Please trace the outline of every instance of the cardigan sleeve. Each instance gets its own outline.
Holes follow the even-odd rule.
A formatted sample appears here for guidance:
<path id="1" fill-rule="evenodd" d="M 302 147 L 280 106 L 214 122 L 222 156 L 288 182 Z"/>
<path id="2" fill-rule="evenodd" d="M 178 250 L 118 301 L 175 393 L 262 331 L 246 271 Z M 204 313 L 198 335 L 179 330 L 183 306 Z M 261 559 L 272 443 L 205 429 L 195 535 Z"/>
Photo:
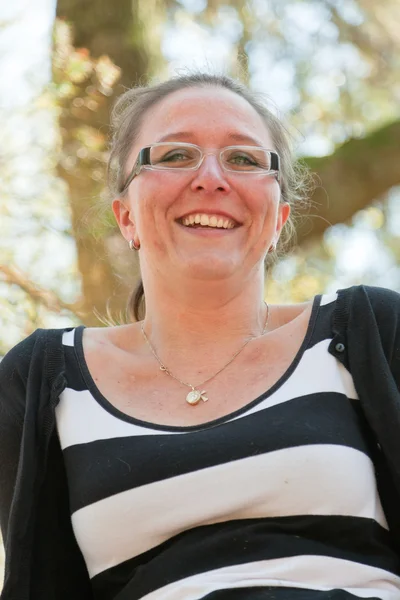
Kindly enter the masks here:
<path id="1" fill-rule="evenodd" d="M 388 360 L 389 365 L 398 389 L 400 392 L 400 293 L 386 288 L 369 287 L 369 294 L 376 317 L 382 342 L 383 349 Z M 399 400 L 399 410 L 400 408 L 400 398 Z"/>
<path id="2" fill-rule="evenodd" d="M 400 394 L 400 294 L 395 293 L 394 300 L 394 328 L 395 332 L 392 349 L 391 356 L 390 366 Z"/>
<path id="3" fill-rule="evenodd" d="M 6 548 L 6 575 L 1 598 L 9 600 L 16 598 L 32 598 L 66 600 L 88 600 L 93 598 L 89 577 L 83 557 L 73 533 L 70 515 L 66 474 L 58 438 L 44 409 L 49 406 L 49 394 L 62 371 L 62 357 L 58 355 L 60 335 L 63 330 L 38 330 L 9 351 L 0 363 L 0 523 Z"/>
<path id="4" fill-rule="evenodd" d="M 0 525 L 4 543 L 6 542 L 9 516 L 17 474 L 25 410 L 26 382 L 28 377 L 30 360 L 36 338 L 35 332 L 11 349 L 0 363 Z"/>

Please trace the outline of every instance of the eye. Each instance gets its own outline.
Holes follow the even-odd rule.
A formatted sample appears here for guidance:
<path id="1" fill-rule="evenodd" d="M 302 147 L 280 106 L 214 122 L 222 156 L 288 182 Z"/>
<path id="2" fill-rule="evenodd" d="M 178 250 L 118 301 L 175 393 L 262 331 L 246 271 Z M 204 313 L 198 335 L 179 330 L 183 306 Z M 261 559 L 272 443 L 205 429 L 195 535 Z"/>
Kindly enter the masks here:
<path id="1" fill-rule="evenodd" d="M 189 153 L 186 150 L 178 149 L 166 153 L 165 155 L 160 158 L 159 162 L 168 162 L 183 161 L 192 158 Z"/>
<path id="2" fill-rule="evenodd" d="M 224 155 L 223 159 L 228 168 L 234 170 L 242 170 L 246 171 L 260 168 L 260 162 L 256 159 L 258 158 L 251 153 L 253 152 L 246 151 L 242 149 L 231 150 Z"/>
<path id="3" fill-rule="evenodd" d="M 241 165 L 245 166 L 250 165 L 258 165 L 258 163 L 256 159 L 248 154 L 243 152 L 239 152 L 235 151 L 237 152 L 232 153 L 228 160 L 231 164 Z"/>
<path id="4" fill-rule="evenodd" d="M 260 172 L 269 169 L 269 154 L 264 149 L 256 147 L 234 147 L 228 148 L 222 153 L 222 159 L 229 170 L 244 171 L 253 171 Z"/>
<path id="5" fill-rule="evenodd" d="M 152 148 L 151 159 L 151 164 L 154 166 L 158 166 L 162 168 L 191 168 L 199 159 L 199 152 L 194 148 L 182 146 L 155 146 Z"/>

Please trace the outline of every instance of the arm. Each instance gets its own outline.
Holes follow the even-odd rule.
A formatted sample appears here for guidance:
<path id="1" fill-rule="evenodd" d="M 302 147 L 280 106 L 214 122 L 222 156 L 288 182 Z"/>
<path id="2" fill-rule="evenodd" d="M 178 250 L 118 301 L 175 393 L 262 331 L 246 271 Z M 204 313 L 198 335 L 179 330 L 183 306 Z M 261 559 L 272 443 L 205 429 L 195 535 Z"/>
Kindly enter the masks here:
<path id="1" fill-rule="evenodd" d="M 400 294 L 396 294 L 395 300 L 396 300 L 394 311 L 394 330 L 396 333 L 393 340 L 393 344 L 391 348 L 390 359 L 390 366 L 400 395 Z M 399 410 L 400 408 L 400 396 L 399 398 Z"/>
<path id="2" fill-rule="evenodd" d="M 51 348 L 46 345 L 43 330 L 38 330 L 11 349 L 0 363 L 0 523 L 6 550 L 6 576 L 2 598 L 12 599 L 16 597 L 67 600 L 88 600 L 92 598 L 90 582 L 84 561 L 74 536 L 70 517 L 67 484 L 61 450 L 57 436 L 53 433 L 49 442 L 49 450 L 45 457 L 36 452 L 41 426 L 36 419 L 35 408 L 27 404 L 28 393 L 38 400 L 36 409 L 40 410 L 40 403 L 37 395 L 43 391 L 47 394 L 44 376 L 47 352 L 51 354 Z M 19 491 L 18 503 L 13 504 L 16 486 Z M 21 478 L 20 454 L 24 464 L 24 473 Z"/>
<path id="3" fill-rule="evenodd" d="M 8 521 L 17 474 L 25 409 L 25 400 L 26 382 L 29 370 L 29 363 L 36 337 L 34 333 L 11 349 L 0 363 L 0 524 L 4 543 L 6 543 L 7 537 Z"/>
<path id="4" fill-rule="evenodd" d="M 367 328 L 373 330 L 377 328 L 377 335 L 374 340 L 380 339 L 382 347 L 375 341 L 370 353 L 387 360 L 377 360 L 374 364 L 370 364 L 371 375 L 366 380 L 372 382 L 374 393 L 368 403 L 370 407 L 369 416 L 370 426 L 374 430 L 378 443 L 379 451 L 375 453 L 375 466 L 379 492 L 384 510 L 392 533 L 394 543 L 400 556 L 400 515 L 399 511 L 400 491 L 400 358 L 400 294 L 390 289 L 368 287 L 367 290 L 376 323 L 361 315 Z M 370 390 L 368 388 L 364 391 L 367 397 Z"/>
<path id="5" fill-rule="evenodd" d="M 397 291 L 376 287 L 370 287 L 368 288 L 372 306 L 375 313 L 382 342 L 382 346 L 396 384 L 400 392 L 400 295 Z M 399 411 L 400 409 L 400 397 L 399 399 Z"/>

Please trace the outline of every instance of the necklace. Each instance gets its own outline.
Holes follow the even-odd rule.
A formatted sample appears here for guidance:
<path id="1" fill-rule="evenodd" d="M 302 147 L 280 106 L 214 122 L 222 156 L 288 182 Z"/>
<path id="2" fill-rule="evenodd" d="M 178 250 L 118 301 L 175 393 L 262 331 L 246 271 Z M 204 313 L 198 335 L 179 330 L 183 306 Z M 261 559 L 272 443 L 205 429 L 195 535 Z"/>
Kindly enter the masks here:
<path id="1" fill-rule="evenodd" d="M 208 399 L 206 390 L 201 391 L 196 388 L 201 388 L 204 384 L 209 382 L 219 374 L 232 363 L 235 358 L 242 352 L 249 342 L 258 336 L 253 336 L 247 339 L 243 345 L 239 349 L 229 360 L 224 366 L 215 373 L 199 384 L 195 385 L 190 384 L 183 381 L 173 374 L 162 362 L 146 334 L 144 330 L 144 325 L 142 321 L 141 326 L 141 332 L 151 351 L 160 366 L 160 370 L 165 372 L 168 375 L 183 385 L 192 389 L 187 395 L 186 398 L 187 403 L 191 405 L 197 405 L 202 399 L 205 403 Z M 266 320 L 261 335 L 266 334 L 269 318 L 269 307 L 267 303 L 265 303 L 267 310 Z"/>

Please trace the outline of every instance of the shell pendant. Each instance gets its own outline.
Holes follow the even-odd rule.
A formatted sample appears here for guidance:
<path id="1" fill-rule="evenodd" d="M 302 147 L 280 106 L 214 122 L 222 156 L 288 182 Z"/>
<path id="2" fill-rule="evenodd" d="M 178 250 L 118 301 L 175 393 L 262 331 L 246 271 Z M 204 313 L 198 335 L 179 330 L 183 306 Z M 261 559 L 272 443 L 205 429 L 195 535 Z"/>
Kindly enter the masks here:
<path id="1" fill-rule="evenodd" d="M 192 387 L 192 390 L 188 393 L 186 397 L 186 401 L 191 405 L 196 405 L 198 404 L 201 399 L 205 402 L 209 399 L 206 395 L 206 391 L 204 390 L 200 392 L 200 391 Z"/>

